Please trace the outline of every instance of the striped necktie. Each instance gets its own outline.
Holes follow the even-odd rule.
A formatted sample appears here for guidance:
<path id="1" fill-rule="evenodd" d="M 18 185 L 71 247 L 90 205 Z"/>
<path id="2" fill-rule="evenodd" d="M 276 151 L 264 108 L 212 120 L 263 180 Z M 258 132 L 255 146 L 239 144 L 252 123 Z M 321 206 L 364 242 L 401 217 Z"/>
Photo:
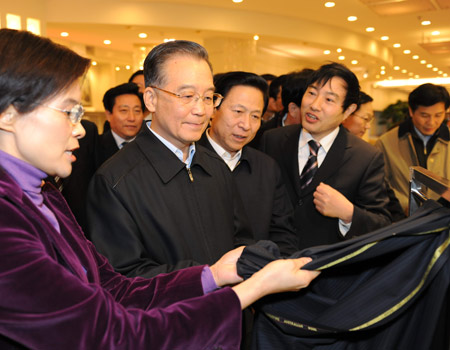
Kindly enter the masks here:
<path id="1" fill-rule="evenodd" d="M 307 143 L 309 144 L 310 154 L 300 176 L 300 181 L 301 187 L 300 185 L 301 190 L 307 187 L 311 182 L 318 167 L 317 153 L 320 147 L 320 143 L 314 140 L 311 140 Z"/>

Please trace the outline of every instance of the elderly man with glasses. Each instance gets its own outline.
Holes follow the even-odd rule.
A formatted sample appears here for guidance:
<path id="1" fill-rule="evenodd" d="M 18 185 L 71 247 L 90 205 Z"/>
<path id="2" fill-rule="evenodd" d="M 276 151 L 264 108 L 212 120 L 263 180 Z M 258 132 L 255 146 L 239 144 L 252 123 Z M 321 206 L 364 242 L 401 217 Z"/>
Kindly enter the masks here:
<path id="1" fill-rule="evenodd" d="M 194 265 L 212 263 L 229 250 L 252 241 L 252 234 L 230 172 L 225 163 L 215 154 L 196 144 L 207 126 L 215 108 L 221 101 L 222 97 L 214 92 L 212 71 L 206 50 L 196 43 L 185 41 L 173 41 L 156 46 L 146 58 L 144 66 L 145 85 L 144 100 L 147 107 L 153 114 L 152 122 L 148 121 L 136 139 L 102 166 L 92 180 L 88 197 L 88 219 L 91 238 L 98 250 L 104 254 L 118 271 L 128 276 L 139 276 L 148 277 Z"/>

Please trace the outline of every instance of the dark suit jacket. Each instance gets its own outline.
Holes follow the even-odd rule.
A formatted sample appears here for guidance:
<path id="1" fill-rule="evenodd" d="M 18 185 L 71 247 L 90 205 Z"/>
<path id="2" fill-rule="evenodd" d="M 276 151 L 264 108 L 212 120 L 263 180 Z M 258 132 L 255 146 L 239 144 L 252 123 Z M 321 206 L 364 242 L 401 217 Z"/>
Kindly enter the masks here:
<path id="1" fill-rule="evenodd" d="M 106 256 L 117 271 L 127 275 L 148 277 L 198 264 L 212 264 L 226 252 L 237 246 L 252 242 L 251 231 L 231 174 L 228 168 L 221 158 L 201 146 L 197 146 L 190 169 L 173 154 L 146 126 L 141 130 L 136 139 L 102 165 L 91 181 L 88 196 L 88 220 L 91 238 L 98 250 Z"/>
<path id="2" fill-rule="evenodd" d="M 390 215 L 386 208 L 388 200 L 384 182 L 384 163 L 382 154 L 376 148 L 348 132 L 341 126 L 338 135 L 311 183 L 302 193 L 300 189 L 298 159 L 298 144 L 301 129 L 301 125 L 293 125 L 268 131 L 263 135 L 261 149 L 278 161 L 294 208 L 295 216 L 295 224 L 300 236 L 299 249 L 312 246 L 335 243 L 344 239 L 339 230 L 339 222 L 337 218 L 325 217 L 317 211 L 313 202 L 313 194 L 317 186 L 322 182 L 336 189 L 355 205 L 351 228 L 344 238 L 350 238 L 356 235 L 360 235 L 390 224 L 391 220 Z"/>
<path id="3" fill-rule="evenodd" d="M 62 193 L 69 205 L 78 222 L 85 232 L 87 228 L 86 207 L 86 199 L 88 187 L 91 178 L 94 174 L 97 168 L 98 132 L 97 126 L 93 122 L 86 120 L 81 120 L 81 123 L 86 132 L 86 136 L 79 140 L 80 148 L 74 151 L 73 153 L 77 160 L 72 165 L 72 171 L 71 175 L 63 180 L 63 186 Z"/>
<path id="4" fill-rule="evenodd" d="M 100 135 L 99 139 L 98 162 L 98 167 L 100 167 L 104 162 L 115 154 L 119 149 L 114 138 L 110 129 L 101 135 Z"/>
<path id="5" fill-rule="evenodd" d="M 245 208 L 246 213 L 251 225 L 255 240 L 270 240 L 276 243 L 282 252 L 287 254 L 292 253 L 297 250 L 298 240 L 293 223 L 293 208 L 291 204 L 284 184 L 281 177 L 281 173 L 277 164 L 272 158 L 261 152 L 252 148 L 244 147 L 242 153 L 240 160 L 236 168 L 232 172 L 235 183 Z M 204 133 L 202 137 L 197 143 L 204 146 L 214 153 L 215 151 Z"/>

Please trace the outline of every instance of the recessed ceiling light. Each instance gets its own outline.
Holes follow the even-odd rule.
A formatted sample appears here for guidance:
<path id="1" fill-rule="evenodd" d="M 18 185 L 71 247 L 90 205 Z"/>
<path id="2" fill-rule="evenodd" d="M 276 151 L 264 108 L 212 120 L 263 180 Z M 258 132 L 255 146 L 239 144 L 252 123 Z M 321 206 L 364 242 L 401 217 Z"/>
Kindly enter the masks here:
<path id="1" fill-rule="evenodd" d="M 401 44 L 400 43 L 397 43 L 393 44 L 394 49 L 395 48 L 397 48 L 401 47 Z"/>
<path id="2" fill-rule="evenodd" d="M 338 59 L 341 60 L 345 60 L 345 56 L 339 56 Z"/>
<path id="3" fill-rule="evenodd" d="M 421 60 L 420 62 L 421 64 L 425 64 L 426 62 L 426 60 Z"/>
<path id="4" fill-rule="evenodd" d="M 449 75 L 446 73 L 444 73 L 443 76 L 446 77 Z"/>
<path id="5" fill-rule="evenodd" d="M 352 59 L 351 64 L 355 65 L 359 63 L 358 62 L 357 60 L 353 60 Z"/>
<path id="6" fill-rule="evenodd" d="M 323 5 L 326 6 L 324 7 L 331 8 L 335 6 L 335 2 L 327 2 Z"/>
<path id="7" fill-rule="evenodd" d="M 407 73 L 407 71 L 408 70 L 404 69 L 400 71 L 403 73 Z"/>
<path id="8" fill-rule="evenodd" d="M 126 65 L 125 69 L 126 67 L 126 70 L 130 70 L 131 69 L 130 65 Z"/>
<path id="9" fill-rule="evenodd" d="M 141 52 L 142 51 L 145 51 L 146 49 L 146 47 L 142 47 L 144 46 L 140 47 Z"/>
<path id="10" fill-rule="evenodd" d="M 394 77 L 390 76 L 389 75 L 388 80 L 393 80 L 393 78 Z"/>
<path id="11" fill-rule="evenodd" d="M 243 0 L 231 0 L 235 3 L 239 3 L 243 2 Z"/>
<path id="12" fill-rule="evenodd" d="M 434 31 L 430 34 L 434 36 L 440 35 L 440 31 L 436 31 L 438 30 Z"/>
<path id="13" fill-rule="evenodd" d="M 96 67 L 97 63 L 96 61 L 92 61 L 91 63 L 94 67 L 95 65 Z"/>
<path id="14" fill-rule="evenodd" d="M 380 72 L 381 75 L 385 75 L 386 72 L 383 70 L 381 71 Z"/>
<path id="15" fill-rule="evenodd" d="M 407 49 L 402 52 L 405 54 L 410 54 L 411 52 L 411 50 Z"/>
<path id="16" fill-rule="evenodd" d="M 413 76 L 415 74 L 413 72 L 409 72 L 408 74 L 409 76 Z"/>
<path id="17" fill-rule="evenodd" d="M 419 79 L 421 77 L 419 75 L 415 75 L 414 77 L 415 79 Z"/>
<path id="18" fill-rule="evenodd" d="M 61 32 L 60 35 L 62 37 L 68 37 L 69 35 L 69 33 L 67 32 Z"/>
<path id="19" fill-rule="evenodd" d="M 326 55 L 332 54 L 331 53 L 331 51 L 329 50 L 324 50 L 323 54 L 324 53 Z"/>
<path id="20" fill-rule="evenodd" d="M 398 66 L 394 66 L 393 69 L 396 70 L 400 70 L 400 67 Z"/>
<path id="21" fill-rule="evenodd" d="M 389 36 L 382 36 L 380 39 L 383 41 L 385 41 L 389 40 Z"/>
<path id="22" fill-rule="evenodd" d="M 258 35 L 254 35 L 253 39 L 256 41 L 259 40 L 259 36 Z"/>
<path id="23" fill-rule="evenodd" d="M 427 68 L 431 68 L 434 66 L 431 64 L 427 64 L 426 66 Z"/>
<path id="24" fill-rule="evenodd" d="M 374 32 L 375 30 L 375 28 L 373 27 L 367 27 L 365 30 L 368 32 Z"/>
<path id="25" fill-rule="evenodd" d="M 144 39 L 148 37 L 147 33 L 139 33 L 138 36 L 139 38 L 143 38 Z"/>
<path id="26" fill-rule="evenodd" d="M 120 67 L 118 66 L 116 66 L 115 69 L 116 71 L 120 71 Z"/>
<path id="27" fill-rule="evenodd" d="M 376 77 L 376 79 L 379 79 L 380 77 L 381 76 L 377 74 Z"/>
<path id="28" fill-rule="evenodd" d="M 367 72 L 366 71 L 363 75 L 364 80 L 365 79 L 369 77 L 367 76 L 369 76 Z"/>
<path id="29" fill-rule="evenodd" d="M 426 26 L 431 24 L 431 21 L 427 20 L 425 20 L 421 22 L 421 25 Z"/>
<path id="30" fill-rule="evenodd" d="M 443 72 L 444 71 L 439 71 L 438 74 L 442 74 Z"/>
<path id="31" fill-rule="evenodd" d="M 357 21 L 357 17 L 355 16 L 350 16 L 346 19 L 350 22 L 352 22 Z"/>
<path id="32" fill-rule="evenodd" d="M 336 51 L 339 53 L 343 52 L 342 51 L 341 47 L 340 49 L 339 47 Z"/>
<path id="33" fill-rule="evenodd" d="M 433 71 L 438 71 L 439 70 L 436 66 L 435 68 L 434 66 Z"/>
<path id="34" fill-rule="evenodd" d="M 110 45 L 111 44 L 111 40 L 109 40 L 107 39 L 102 42 L 106 45 Z"/>
<path id="35" fill-rule="evenodd" d="M 165 44 L 167 42 L 173 41 L 177 40 L 173 38 L 168 39 L 170 38 L 165 38 L 167 39 L 164 39 Z"/>
<path id="36" fill-rule="evenodd" d="M 385 66 L 381 66 L 380 69 L 381 70 L 385 70 Z"/>
<path id="37" fill-rule="evenodd" d="M 418 55 L 414 55 L 413 57 L 412 55 L 412 59 L 416 60 L 420 58 L 419 57 Z"/>

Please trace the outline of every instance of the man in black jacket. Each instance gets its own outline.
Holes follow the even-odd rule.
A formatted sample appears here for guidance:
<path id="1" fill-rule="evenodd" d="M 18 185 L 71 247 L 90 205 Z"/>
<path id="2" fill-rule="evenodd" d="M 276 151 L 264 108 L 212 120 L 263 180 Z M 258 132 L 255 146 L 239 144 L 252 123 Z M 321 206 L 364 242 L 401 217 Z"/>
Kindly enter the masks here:
<path id="1" fill-rule="evenodd" d="M 136 139 L 102 166 L 91 181 L 88 202 L 88 219 L 92 239 L 98 250 L 106 256 L 117 271 L 129 276 L 141 276 L 148 277 L 194 265 L 212 263 L 230 249 L 253 241 L 240 199 L 237 195 L 231 173 L 220 157 L 195 143 L 202 135 L 221 96 L 215 94 L 211 68 L 206 50 L 196 43 L 185 41 L 174 41 L 156 46 L 145 59 L 144 70 L 146 86 L 144 98 L 147 107 L 153 114 L 153 120 L 146 123 Z"/>
<path id="2" fill-rule="evenodd" d="M 226 163 L 231 170 L 256 240 L 269 239 L 277 243 L 282 251 L 288 253 L 296 250 L 297 238 L 293 224 L 293 209 L 284 185 L 279 168 L 275 161 L 260 151 L 246 146 L 254 137 L 261 124 L 261 118 L 267 105 L 267 84 L 264 79 L 255 74 L 241 71 L 224 73 L 215 83 L 216 91 L 224 97 L 221 103 L 214 112 L 210 127 L 203 135 L 199 143 L 218 154 Z"/>

